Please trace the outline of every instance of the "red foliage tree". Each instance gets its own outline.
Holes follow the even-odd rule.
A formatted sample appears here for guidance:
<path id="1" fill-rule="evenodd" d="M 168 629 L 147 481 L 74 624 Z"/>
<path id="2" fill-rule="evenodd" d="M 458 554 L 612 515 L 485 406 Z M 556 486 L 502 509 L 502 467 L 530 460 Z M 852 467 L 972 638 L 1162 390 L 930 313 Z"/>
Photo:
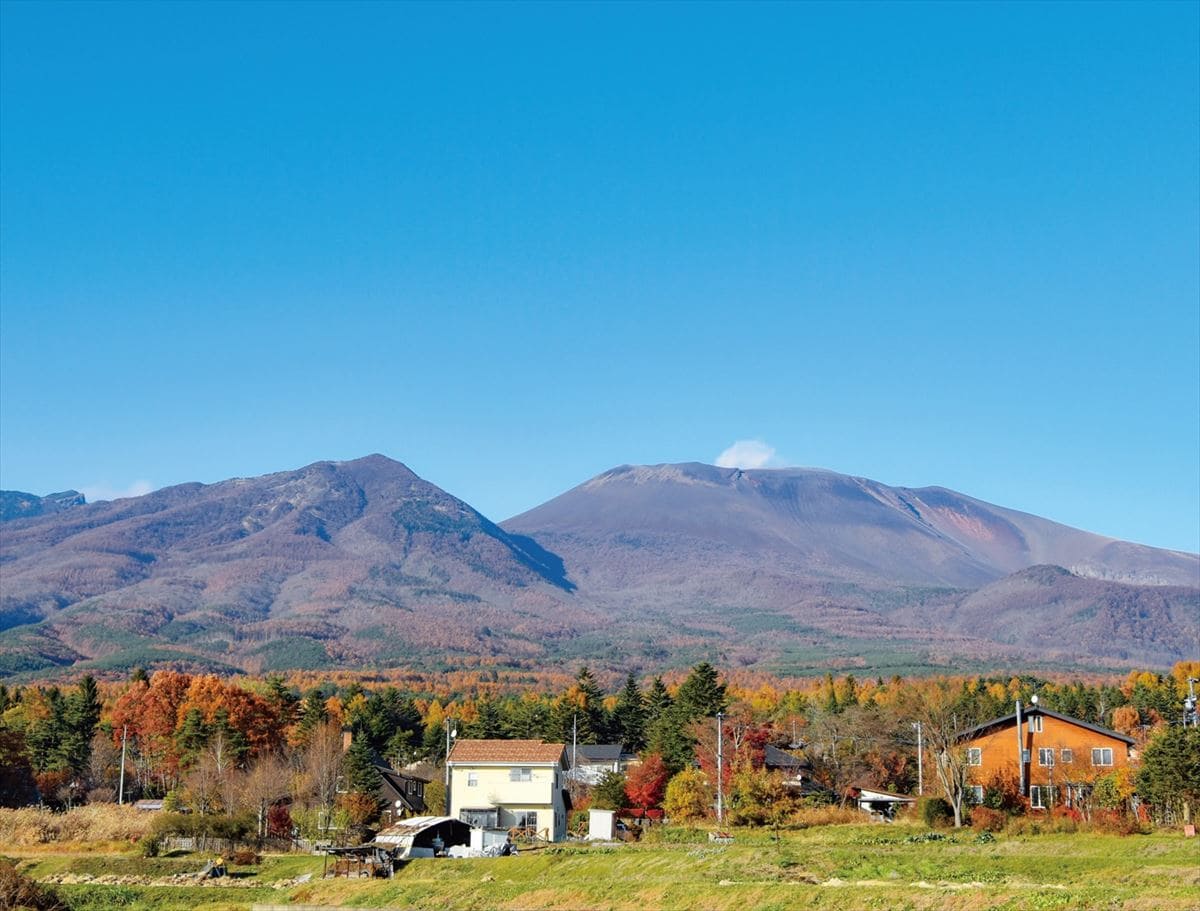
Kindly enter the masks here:
<path id="1" fill-rule="evenodd" d="M 643 809 L 658 806 L 661 802 L 670 776 L 661 756 L 656 753 L 651 753 L 645 757 L 641 765 L 633 768 L 627 773 L 625 788 L 626 796 L 632 806 Z"/>

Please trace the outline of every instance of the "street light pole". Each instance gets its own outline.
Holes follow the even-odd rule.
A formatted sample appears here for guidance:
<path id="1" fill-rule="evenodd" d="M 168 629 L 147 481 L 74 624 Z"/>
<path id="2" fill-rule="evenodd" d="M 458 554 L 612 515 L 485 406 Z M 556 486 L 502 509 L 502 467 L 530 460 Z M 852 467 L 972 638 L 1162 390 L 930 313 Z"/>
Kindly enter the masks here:
<path id="1" fill-rule="evenodd" d="M 123 726 L 120 773 L 119 786 L 119 805 L 123 805 L 124 788 L 125 778 L 125 767 L 127 740 L 127 724 Z"/>
<path id="2" fill-rule="evenodd" d="M 452 729 L 452 718 L 446 717 L 446 746 L 445 769 L 445 815 L 449 817 L 451 810 L 451 782 L 449 760 L 451 749 L 451 740 L 457 736 L 457 732 L 456 728 Z"/>
<path id="3" fill-rule="evenodd" d="M 922 722 L 918 721 L 911 724 L 917 730 L 917 748 L 918 770 L 918 795 L 923 797 L 923 735 Z"/>
<path id="4" fill-rule="evenodd" d="M 722 825 L 724 816 L 723 797 L 723 713 L 718 712 L 716 716 L 717 722 L 717 803 L 716 808 L 718 825 Z"/>
<path id="5" fill-rule="evenodd" d="M 1018 699 L 1015 704 L 1016 712 L 1016 729 L 1018 744 L 1018 751 L 1017 755 L 1019 775 L 1019 792 L 1023 797 L 1025 794 L 1025 776 L 1024 753 L 1024 739 L 1022 733 L 1022 716 L 1021 712 L 1022 706 L 1021 701 Z"/>

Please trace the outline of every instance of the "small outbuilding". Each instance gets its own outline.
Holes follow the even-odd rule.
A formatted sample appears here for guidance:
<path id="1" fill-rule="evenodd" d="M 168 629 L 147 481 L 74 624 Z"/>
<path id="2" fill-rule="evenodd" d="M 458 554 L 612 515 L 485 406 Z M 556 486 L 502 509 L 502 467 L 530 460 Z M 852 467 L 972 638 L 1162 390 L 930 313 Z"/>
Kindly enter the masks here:
<path id="1" fill-rule="evenodd" d="M 616 813 L 612 810 L 592 808 L 588 810 L 589 815 L 588 840 L 613 841 L 616 836 Z"/>
<path id="2" fill-rule="evenodd" d="M 469 846 L 471 841 L 471 826 L 461 821 L 445 816 L 423 816 L 406 819 L 379 832 L 372 844 L 389 852 L 394 860 L 417 858 L 428 858 L 447 854 L 452 847 Z"/>
<path id="3" fill-rule="evenodd" d="M 860 809 L 871 816 L 873 820 L 888 822 L 894 820 L 897 810 L 914 802 L 915 798 L 866 787 L 854 786 L 849 789 L 849 797 L 856 801 Z"/>

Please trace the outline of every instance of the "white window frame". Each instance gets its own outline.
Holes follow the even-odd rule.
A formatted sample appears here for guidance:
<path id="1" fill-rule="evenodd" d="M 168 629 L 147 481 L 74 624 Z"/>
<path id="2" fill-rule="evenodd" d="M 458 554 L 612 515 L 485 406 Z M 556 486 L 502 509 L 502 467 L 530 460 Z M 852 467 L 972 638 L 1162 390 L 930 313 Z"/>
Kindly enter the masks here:
<path id="1" fill-rule="evenodd" d="M 970 798 L 969 796 L 970 804 L 977 806 L 982 805 L 984 797 L 984 787 L 981 785 L 973 785 L 969 787 Z"/>
<path id="2" fill-rule="evenodd" d="M 976 747 L 969 747 L 966 751 L 967 766 L 977 767 L 982 765 L 982 748 Z"/>
<path id="3" fill-rule="evenodd" d="M 478 772 L 468 772 L 467 777 L 467 787 L 478 787 Z"/>
<path id="4" fill-rule="evenodd" d="M 1060 751 L 1060 760 L 1062 764 L 1073 764 L 1073 750 L 1070 748 L 1062 748 Z"/>
<path id="5" fill-rule="evenodd" d="M 1030 715 L 1028 719 L 1029 723 L 1029 730 L 1032 732 L 1039 733 L 1043 732 L 1043 716 L 1039 715 Z"/>
<path id="6" fill-rule="evenodd" d="M 1046 809 L 1044 800 L 1042 787 L 1037 785 L 1030 786 L 1030 805 L 1032 809 Z"/>
<path id="7" fill-rule="evenodd" d="M 1092 749 L 1092 765 L 1098 767 L 1112 767 L 1114 758 L 1112 748 L 1096 747 Z"/>
<path id="8" fill-rule="evenodd" d="M 1038 748 L 1038 762 L 1039 766 L 1048 767 L 1053 767 L 1055 764 L 1054 752 L 1053 748 Z"/>
<path id="9" fill-rule="evenodd" d="M 533 780 L 532 767 L 511 767 L 509 774 L 509 780 L 512 782 L 530 782 Z"/>

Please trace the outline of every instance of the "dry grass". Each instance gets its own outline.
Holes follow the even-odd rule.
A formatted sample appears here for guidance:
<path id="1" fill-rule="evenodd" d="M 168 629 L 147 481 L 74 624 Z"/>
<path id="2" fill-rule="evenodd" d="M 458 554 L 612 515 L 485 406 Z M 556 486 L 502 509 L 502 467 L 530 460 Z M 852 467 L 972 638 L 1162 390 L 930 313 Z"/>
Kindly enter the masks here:
<path id="1" fill-rule="evenodd" d="M 13 847 L 54 847 L 65 848 L 86 844 L 94 849 L 102 843 L 128 845 L 136 841 L 149 831 L 154 815 L 139 811 L 130 806 L 118 806 L 114 804 L 94 804 L 59 813 L 36 808 L 0 809 L 0 844 Z"/>
<path id="2" fill-rule="evenodd" d="M 817 826 L 838 825 L 861 825 L 864 821 L 864 814 L 856 808 L 847 808 L 830 805 L 803 809 L 798 811 L 789 819 L 788 824 L 789 828 L 804 829 Z"/>

